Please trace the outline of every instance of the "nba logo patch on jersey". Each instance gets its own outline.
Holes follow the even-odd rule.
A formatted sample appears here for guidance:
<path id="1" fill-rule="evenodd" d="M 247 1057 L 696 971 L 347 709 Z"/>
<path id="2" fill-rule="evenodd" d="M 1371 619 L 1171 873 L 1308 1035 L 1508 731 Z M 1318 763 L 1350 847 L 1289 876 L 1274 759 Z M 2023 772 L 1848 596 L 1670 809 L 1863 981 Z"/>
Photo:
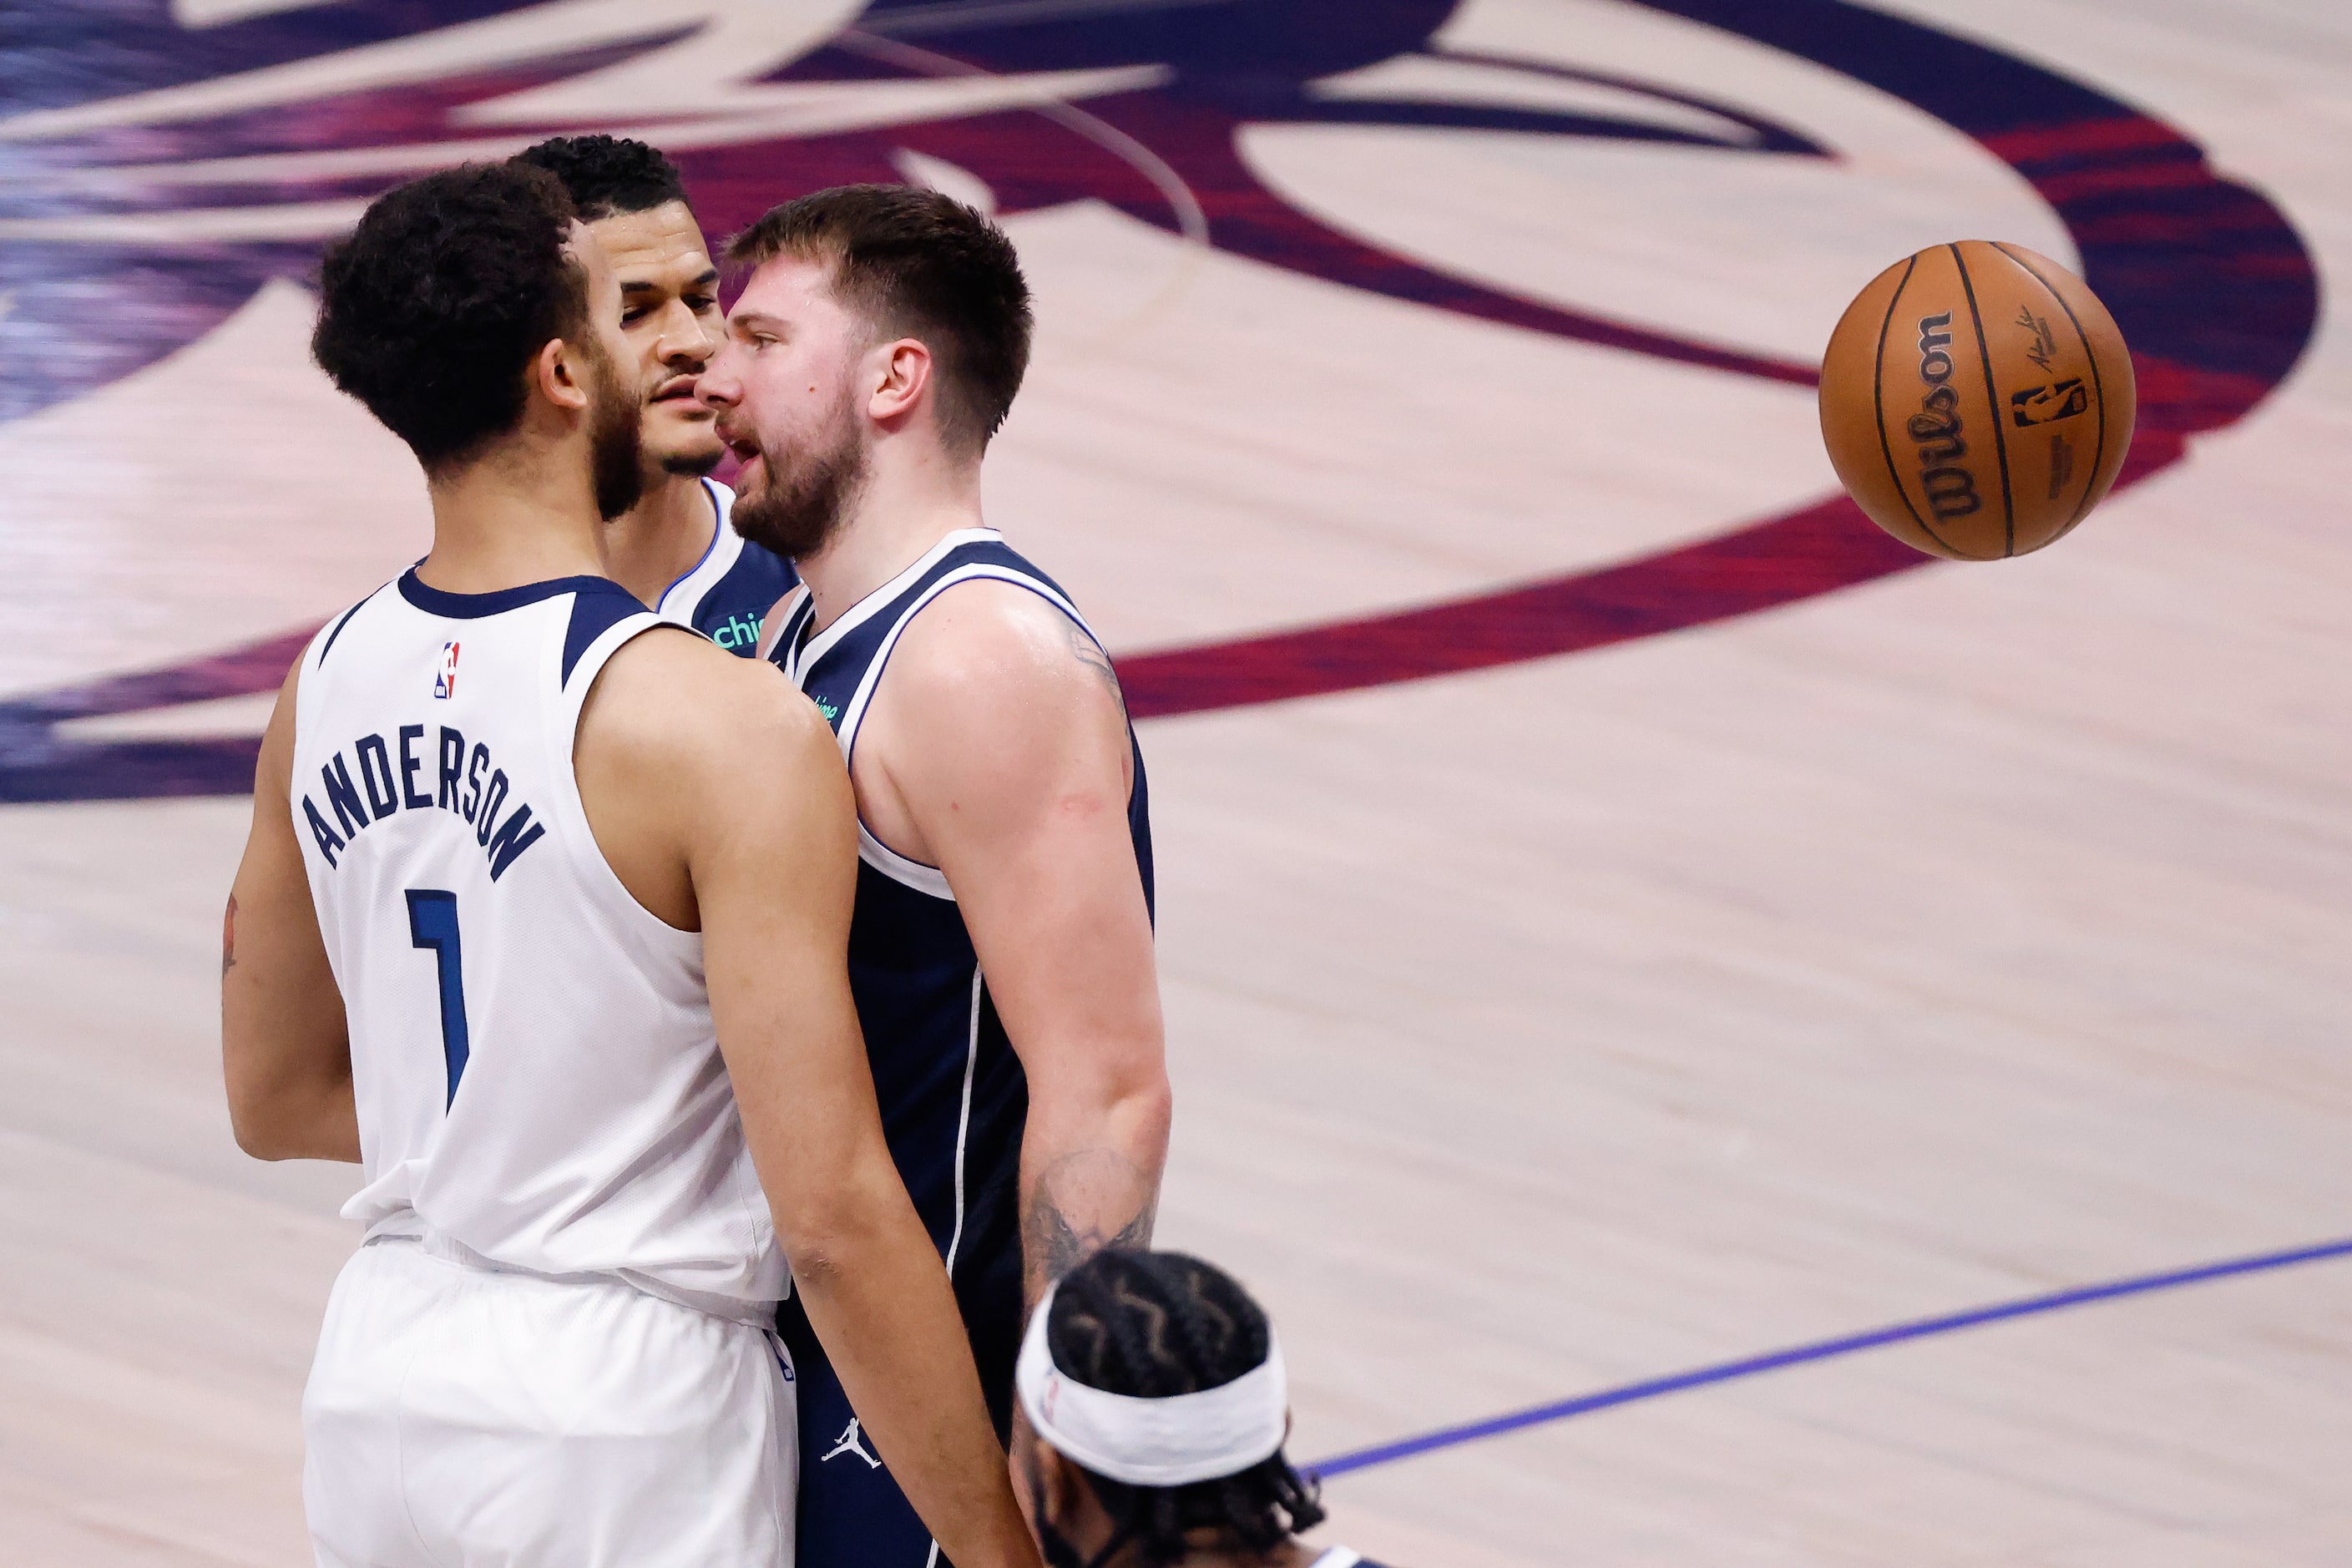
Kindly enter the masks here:
<path id="1" fill-rule="evenodd" d="M 436 679 L 434 694 L 436 699 L 447 699 L 453 695 L 460 647 L 459 641 L 452 640 L 444 643 L 439 669 Z"/>

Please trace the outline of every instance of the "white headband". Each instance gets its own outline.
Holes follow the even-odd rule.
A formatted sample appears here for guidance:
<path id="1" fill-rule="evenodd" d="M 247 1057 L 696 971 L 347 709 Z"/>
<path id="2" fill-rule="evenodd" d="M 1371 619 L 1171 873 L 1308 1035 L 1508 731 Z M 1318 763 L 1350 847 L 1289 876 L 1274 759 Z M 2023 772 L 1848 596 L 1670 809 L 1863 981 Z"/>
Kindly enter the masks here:
<path id="1" fill-rule="evenodd" d="M 1017 1360 L 1014 1383 L 1023 1408 L 1037 1436 L 1086 1469 L 1134 1486 L 1170 1487 L 1230 1476 L 1267 1458 L 1282 1447 L 1287 1426 L 1286 1377 L 1281 1350 L 1270 1329 L 1265 1362 L 1231 1382 L 1208 1390 L 1156 1399 L 1118 1394 L 1078 1383 L 1055 1365 L 1047 1342 L 1047 1324 L 1055 1292 L 1050 1288 L 1031 1318 Z"/>

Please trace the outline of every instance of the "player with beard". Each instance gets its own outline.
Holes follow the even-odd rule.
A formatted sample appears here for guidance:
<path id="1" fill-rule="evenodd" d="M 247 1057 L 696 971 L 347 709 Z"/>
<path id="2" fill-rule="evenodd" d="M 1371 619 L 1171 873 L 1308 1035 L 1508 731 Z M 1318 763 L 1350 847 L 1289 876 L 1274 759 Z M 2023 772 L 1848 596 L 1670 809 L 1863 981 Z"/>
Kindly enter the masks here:
<path id="1" fill-rule="evenodd" d="M 606 530 L 606 572 L 664 618 L 698 629 L 742 658 L 754 657 L 763 614 L 797 581 L 789 563 L 762 546 L 744 540 L 729 525 L 733 492 L 709 476 L 725 456 L 709 408 L 696 398 L 697 383 L 724 328 L 718 295 L 719 277 L 677 169 L 662 153 L 642 142 L 596 134 L 549 139 L 517 155 L 517 162 L 545 169 L 560 179 L 619 277 L 624 301 L 623 331 L 650 387 L 642 429 L 645 493 Z"/>
<path id="2" fill-rule="evenodd" d="M 252 831 L 224 921 L 223 1058 L 236 1136 L 255 1155 L 358 1162 L 362 1185 L 342 1212 L 368 1229 L 331 1298 L 303 1405 L 306 1506 L 320 1563 L 382 1568 L 791 1568 L 792 1382 L 772 1327 L 789 1279 L 920 1510 L 957 1554 L 1003 1568 L 1035 1568 L 945 1276 L 890 1162 L 844 968 L 855 878 L 854 801 L 829 731 L 771 674 L 668 626 L 599 571 L 603 523 L 638 499 L 643 388 L 626 368 L 618 282 L 554 178 L 502 163 L 439 173 L 382 196 L 324 260 L 315 359 L 413 449 L 425 470 L 435 525 L 430 554 L 321 631 L 288 678 L 260 750 Z"/>
<path id="3" fill-rule="evenodd" d="M 772 211 L 730 245 L 729 262 L 751 270 L 700 388 L 741 459 L 735 526 L 795 562 L 804 584 L 770 615 L 770 658 L 819 703 L 849 761 L 861 828 L 849 968 L 891 1149 L 954 1283 L 992 1415 L 1007 1431 L 1024 1303 L 1097 1247 L 1149 1239 L 1171 1117 L 1151 932 L 1151 874 L 1144 773 L 1111 664 L 1066 595 L 982 521 L 981 459 L 1019 387 L 1030 343 L 1029 296 L 1010 241 L 977 213 L 929 190 L 873 184 L 820 192 Z M 890 1461 L 862 1443 L 863 1399 L 838 1378 L 789 1303 L 782 1327 L 802 1364 L 802 1553 L 811 1568 L 930 1568 L 940 1550 L 900 1494 Z"/>

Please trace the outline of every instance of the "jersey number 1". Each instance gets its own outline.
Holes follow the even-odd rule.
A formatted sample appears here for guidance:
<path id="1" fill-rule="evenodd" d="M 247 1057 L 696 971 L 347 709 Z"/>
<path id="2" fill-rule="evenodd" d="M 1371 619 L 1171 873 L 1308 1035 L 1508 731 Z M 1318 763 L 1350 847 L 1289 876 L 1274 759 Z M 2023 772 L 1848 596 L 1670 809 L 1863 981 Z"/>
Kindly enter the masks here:
<path id="1" fill-rule="evenodd" d="M 413 946 L 434 951 L 436 963 L 441 1026 L 446 1072 L 446 1109 L 452 1102 L 470 1053 L 463 984 L 461 942 L 455 894 L 448 890 L 411 889 L 405 892 Z"/>

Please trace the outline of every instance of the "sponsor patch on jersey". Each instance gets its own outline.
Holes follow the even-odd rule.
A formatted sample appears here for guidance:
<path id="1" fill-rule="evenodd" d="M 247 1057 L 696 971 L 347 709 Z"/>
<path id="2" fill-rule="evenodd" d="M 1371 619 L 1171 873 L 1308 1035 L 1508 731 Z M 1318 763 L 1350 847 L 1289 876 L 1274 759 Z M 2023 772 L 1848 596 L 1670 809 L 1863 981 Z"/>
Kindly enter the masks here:
<path id="1" fill-rule="evenodd" d="M 444 643 L 439 668 L 436 679 L 434 695 L 436 699 L 447 699 L 453 696 L 460 648 L 459 641 L 452 640 Z"/>

